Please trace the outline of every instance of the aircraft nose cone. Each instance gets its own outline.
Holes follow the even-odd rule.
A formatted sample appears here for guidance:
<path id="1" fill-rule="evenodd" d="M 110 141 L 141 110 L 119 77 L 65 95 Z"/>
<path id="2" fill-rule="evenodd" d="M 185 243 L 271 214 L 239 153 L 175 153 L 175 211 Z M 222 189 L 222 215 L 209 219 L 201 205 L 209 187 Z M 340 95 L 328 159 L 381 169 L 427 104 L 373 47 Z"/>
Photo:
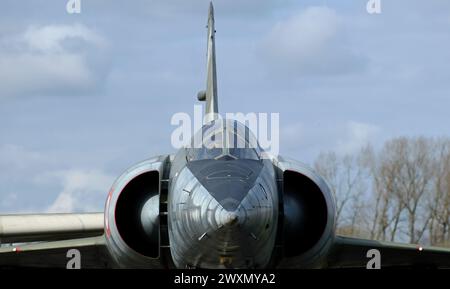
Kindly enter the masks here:
<path id="1" fill-rule="evenodd" d="M 239 223 L 239 220 L 243 218 L 242 217 L 238 211 L 231 212 L 224 210 L 222 210 L 219 216 L 219 221 L 218 223 L 223 226 L 232 226 Z"/>

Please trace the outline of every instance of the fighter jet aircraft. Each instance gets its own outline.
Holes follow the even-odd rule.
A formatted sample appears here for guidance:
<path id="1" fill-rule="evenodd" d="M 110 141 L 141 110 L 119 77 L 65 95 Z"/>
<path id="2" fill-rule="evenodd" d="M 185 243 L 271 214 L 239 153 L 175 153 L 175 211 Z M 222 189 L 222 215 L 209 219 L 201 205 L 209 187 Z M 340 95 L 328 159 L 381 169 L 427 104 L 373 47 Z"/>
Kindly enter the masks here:
<path id="1" fill-rule="evenodd" d="M 200 131 L 201 146 L 182 147 L 175 155 L 163 155 L 142 161 L 128 169 L 116 180 L 106 197 L 104 213 L 66 214 L 0 215 L 0 241 L 4 244 L 0 249 L 0 267 L 65 267 L 76 248 L 81 255 L 81 268 L 328 268 L 367 267 L 372 257 L 379 253 L 381 267 L 421 265 L 435 267 L 450 267 L 450 250 L 351 238 L 335 235 L 335 205 L 331 191 L 322 177 L 301 162 L 281 157 L 267 158 L 247 126 L 236 121 L 218 118 L 218 100 L 215 55 L 215 35 L 213 7 L 210 3 L 207 29 L 207 81 L 206 90 L 198 94 L 199 100 L 206 102 L 204 124 Z M 231 140 L 239 140 L 244 146 L 236 146 Z M 212 140 L 212 146 L 204 140 Z"/>

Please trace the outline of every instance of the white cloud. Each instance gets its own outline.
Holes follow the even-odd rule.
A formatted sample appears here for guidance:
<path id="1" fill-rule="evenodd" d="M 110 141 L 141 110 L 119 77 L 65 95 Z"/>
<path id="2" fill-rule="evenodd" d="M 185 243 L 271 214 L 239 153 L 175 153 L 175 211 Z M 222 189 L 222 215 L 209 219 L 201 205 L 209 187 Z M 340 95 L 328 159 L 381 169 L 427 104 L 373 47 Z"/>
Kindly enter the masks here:
<path id="1" fill-rule="evenodd" d="M 37 151 L 20 145 L 10 144 L 0 145 L 0 185 L 0 213 L 10 213 L 63 212 L 79 212 L 102 211 L 107 194 L 115 178 L 100 169 L 91 169 L 92 165 L 74 164 L 73 156 L 66 155 L 63 159 L 60 155 L 43 151 Z"/>
<path id="2" fill-rule="evenodd" d="M 31 26 L 21 35 L 7 35 L 0 38 L 0 98 L 16 96 L 49 95 L 67 95 L 80 94 L 92 91 L 99 87 L 106 74 L 107 60 L 105 56 L 106 52 L 106 41 L 96 33 L 82 24 L 69 25 Z"/>
<path id="3" fill-rule="evenodd" d="M 339 19 L 334 10 L 326 7 L 311 7 L 295 15 L 290 18 L 276 24 L 272 29 L 269 35 L 269 40 L 281 53 L 285 53 L 289 55 L 305 56 L 312 56 L 318 50 L 322 49 L 336 34 L 339 23 Z"/>
<path id="4" fill-rule="evenodd" d="M 275 24 L 264 41 L 262 54 L 265 61 L 269 64 L 270 68 L 280 72 L 292 73 L 302 75 L 327 75 L 347 73 L 359 70 L 364 66 L 365 60 L 360 56 L 348 48 L 342 38 L 344 35 L 341 30 L 341 19 L 333 9 L 323 6 L 317 7 L 310 7 L 295 14 L 289 18 Z"/>
<path id="5" fill-rule="evenodd" d="M 358 152 L 361 148 L 370 143 L 374 141 L 380 131 L 380 127 L 372 124 L 363 123 L 351 121 L 347 123 L 345 136 L 344 138 L 340 138 L 337 142 L 336 152 L 340 154 L 349 154 Z"/>
<path id="6" fill-rule="evenodd" d="M 327 122 L 327 124 L 318 126 L 311 122 L 306 122 L 302 123 L 298 122 L 289 123 L 285 124 L 281 130 L 281 147 L 283 151 L 282 155 L 285 154 L 289 156 L 305 162 L 313 163 L 315 158 L 322 152 L 333 151 L 340 155 L 358 153 L 366 144 L 379 145 L 380 138 L 383 139 L 381 128 L 377 125 L 353 121 L 343 122 Z"/>
<path id="7" fill-rule="evenodd" d="M 24 34 L 23 39 L 30 49 L 42 52 L 51 53 L 58 53 L 56 52 L 64 53 L 66 49 L 63 42 L 72 39 L 79 41 L 83 41 L 89 44 L 93 44 L 100 47 L 105 45 L 105 41 L 98 35 L 83 25 L 79 24 L 76 24 L 71 26 L 65 25 L 58 26 L 54 25 L 40 27 L 30 26 Z"/>
<path id="8" fill-rule="evenodd" d="M 43 176 L 45 178 L 49 181 L 58 181 L 62 184 L 63 188 L 51 205 L 48 207 L 47 212 L 52 213 L 58 212 L 61 213 L 68 213 L 78 211 L 84 212 L 93 211 L 98 211 L 103 209 L 101 206 L 106 199 L 107 193 L 113 182 L 114 178 L 98 170 L 76 170 L 72 170 L 49 173 Z"/>

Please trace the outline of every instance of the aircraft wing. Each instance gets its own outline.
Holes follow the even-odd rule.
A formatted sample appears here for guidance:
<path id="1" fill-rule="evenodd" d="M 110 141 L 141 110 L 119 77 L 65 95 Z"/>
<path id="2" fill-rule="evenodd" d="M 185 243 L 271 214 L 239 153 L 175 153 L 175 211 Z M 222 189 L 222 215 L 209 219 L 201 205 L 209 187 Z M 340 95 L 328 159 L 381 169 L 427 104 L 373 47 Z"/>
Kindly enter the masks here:
<path id="1" fill-rule="evenodd" d="M 372 258 L 367 256 L 367 252 L 371 249 L 377 249 L 380 253 L 381 268 L 398 267 L 419 267 L 442 268 L 450 268 L 450 248 L 424 247 L 411 244 L 403 244 L 371 240 L 361 239 L 351 237 L 337 236 L 335 240 L 334 246 L 328 258 L 328 268 L 366 268 L 368 261 Z"/>
<path id="2" fill-rule="evenodd" d="M 103 213 L 90 213 L 86 214 L 44 214 L 22 215 L 0 215 L 0 267 L 42 267 L 65 268 L 72 256 L 67 256 L 69 249 L 77 249 L 80 253 L 80 262 L 81 268 L 103 268 L 111 266 L 110 258 L 105 243 L 105 239 L 103 235 Z"/>

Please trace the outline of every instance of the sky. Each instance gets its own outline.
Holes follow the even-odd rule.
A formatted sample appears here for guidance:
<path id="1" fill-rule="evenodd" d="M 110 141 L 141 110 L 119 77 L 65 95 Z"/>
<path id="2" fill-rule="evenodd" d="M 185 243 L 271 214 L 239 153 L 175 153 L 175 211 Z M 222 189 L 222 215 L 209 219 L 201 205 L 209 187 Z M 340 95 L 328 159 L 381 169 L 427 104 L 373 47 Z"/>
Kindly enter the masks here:
<path id="1" fill-rule="evenodd" d="M 193 113 L 197 92 L 205 87 L 206 53 L 206 24 L 209 1 L 163 0 L 131 1 L 81 0 L 81 14 L 68 14 L 63 0 L 5 0 L 0 11 L 0 214 L 21 213 L 102 211 L 107 193 L 115 179 L 130 166 L 151 156 L 175 152 L 170 141 L 174 127 L 169 121 L 176 112 Z M 333 150 L 341 154 L 353 153 L 369 142 L 376 146 L 393 137 L 420 135 L 438 137 L 450 135 L 450 14 L 450 0 L 381 0 L 381 14 L 369 14 L 366 10 L 367 0 L 319 1 L 270 0 L 215 0 L 217 66 L 220 112 L 255 112 L 280 113 L 280 154 L 311 164 L 321 151 Z"/>

